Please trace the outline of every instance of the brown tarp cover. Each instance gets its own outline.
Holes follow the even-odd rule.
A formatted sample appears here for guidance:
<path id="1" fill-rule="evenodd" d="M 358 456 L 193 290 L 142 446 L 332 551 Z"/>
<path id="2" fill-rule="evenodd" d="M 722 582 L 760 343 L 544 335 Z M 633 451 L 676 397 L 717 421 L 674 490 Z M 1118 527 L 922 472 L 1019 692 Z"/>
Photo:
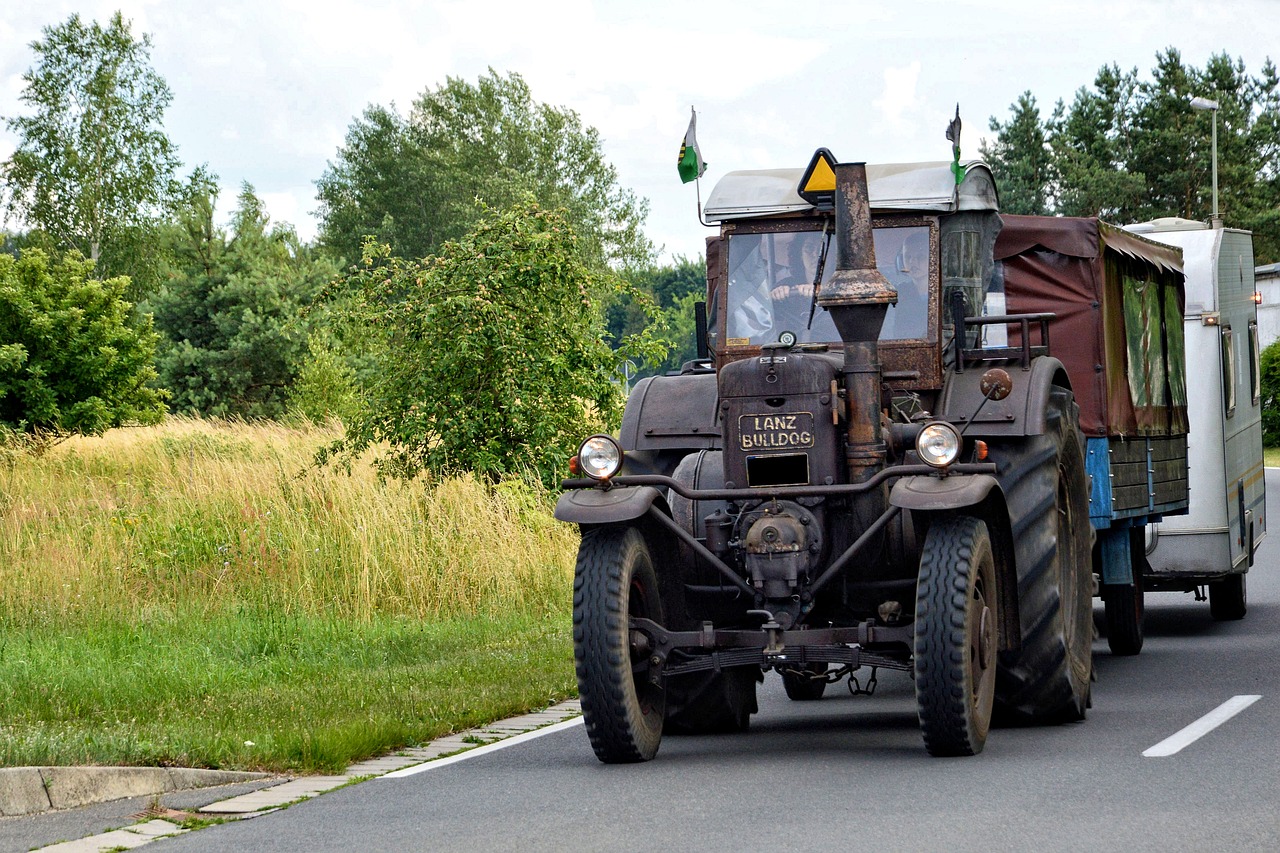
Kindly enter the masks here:
<path id="1" fill-rule="evenodd" d="M 1004 226 L 995 244 L 995 260 L 1001 261 L 1008 314 L 1050 312 L 1058 315 L 1050 328 L 1051 352 L 1066 366 L 1081 413 L 1081 429 L 1088 436 L 1178 435 L 1187 432 L 1184 336 L 1182 322 L 1184 292 L 1181 250 L 1128 233 L 1097 219 L 1002 215 Z"/>

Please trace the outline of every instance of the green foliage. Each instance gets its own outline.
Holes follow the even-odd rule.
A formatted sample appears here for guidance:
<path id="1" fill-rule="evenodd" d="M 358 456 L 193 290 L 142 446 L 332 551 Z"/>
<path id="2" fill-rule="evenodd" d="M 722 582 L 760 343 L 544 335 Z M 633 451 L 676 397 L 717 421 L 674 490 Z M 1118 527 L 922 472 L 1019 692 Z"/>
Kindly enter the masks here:
<path id="1" fill-rule="evenodd" d="M 76 13 L 63 24 L 44 28 L 44 38 L 32 43 L 38 61 L 23 77 L 26 84 L 20 99 L 33 113 L 6 121 L 19 140 L 15 152 L 0 167 L 0 193 L 9 213 L 48 233 L 61 250 L 76 249 L 96 262 L 115 239 L 131 240 L 136 247 L 146 243 L 136 239 L 136 229 L 149 224 L 169 196 L 177 163 L 174 148 L 162 129 L 162 116 L 172 97 L 166 84 L 149 65 L 150 37 L 134 40 L 129 24 L 117 11 L 105 28 L 95 22 L 86 25 Z M 118 251 L 111 261 L 129 263 Z"/>
<path id="2" fill-rule="evenodd" d="M 706 280 L 706 264 L 700 259 L 691 260 L 679 255 L 670 266 L 650 266 L 625 272 L 635 291 L 646 296 L 641 301 L 624 294 L 610 303 L 606 312 L 608 334 L 611 341 L 619 341 L 627 336 L 641 333 L 651 321 L 647 307 L 650 302 L 656 303 L 661 312 L 668 330 L 663 339 L 667 346 L 667 356 L 661 361 L 639 365 L 631 375 L 632 379 L 679 369 L 686 362 L 696 357 L 694 303 L 705 298 Z"/>
<path id="3" fill-rule="evenodd" d="M 1014 214 L 1042 215 L 1048 212 L 1052 162 L 1047 141 L 1047 128 L 1041 120 L 1038 106 L 1032 92 L 1026 91 L 1011 108 L 1012 116 L 1007 123 L 1001 124 L 994 117 L 990 121 L 990 130 L 996 133 L 996 140 L 989 145 L 985 140 L 981 147 L 981 153 L 1000 177 L 999 193 L 1002 210 Z"/>
<path id="4" fill-rule="evenodd" d="M 274 418 L 285 413 L 292 387 L 308 353 L 308 323 L 302 311 L 338 272 L 332 263 L 301 244 L 291 228 L 271 225 L 262 205 L 247 184 L 242 191 L 229 236 L 213 224 L 216 191 L 211 182 L 193 183 L 177 224 L 166 231 L 166 249 L 175 264 L 168 280 L 144 307 L 154 313 L 156 326 L 164 337 L 157 356 L 160 383 L 172 392 L 171 409 L 205 415 Z"/>
<path id="5" fill-rule="evenodd" d="M 1217 100 L 1219 209 L 1228 225 L 1253 230 L 1258 263 L 1280 260 L 1280 81 L 1274 64 L 1268 60 L 1258 75 L 1248 75 L 1243 64 L 1224 54 L 1212 55 L 1202 69 L 1185 64 L 1178 50 L 1170 48 L 1159 54 L 1149 79 L 1141 78 L 1136 68 L 1125 73 L 1115 64 L 1100 68 L 1091 86 L 1078 89 L 1070 106 L 1059 100 L 1048 120 L 1041 125 L 1033 96 L 1026 92 L 1012 106 L 1008 122 L 990 121 L 997 138 L 982 149 L 997 172 L 1003 209 L 1017 213 L 1044 213 L 1075 216 L 1096 215 L 1123 223 L 1169 216 L 1207 220 L 1212 212 L 1212 114 L 1191 110 L 1190 97 L 1199 96 Z"/>
<path id="6" fill-rule="evenodd" d="M 131 305 L 123 299 L 129 280 L 120 277 L 101 281 L 92 279 L 93 263 L 73 252 L 54 265 L 40 249 L 26 249 L 20 259 L 0 253 L 0 428 L 36 435 L 97 434 L 124 423 L 155 423 L 164 413 L 163 394 L 147 385 L 155 375 L 152 363 L 157 337 L 148 318 L 136 322 Z"/>
<path id="7" fill-rule="evenodd" d="M 380 369 L 365 390 L 368 409 L 348 424 L 345 438 L 332 450 L 353 455 L 386 441 L 380 467 L 394 476 L 411 477 L 425 470 L 440 474 L 463 470 L 490 477 L 506 472 L 536 471 L 548 482 L 561 475 L 579 440 L 591 432 L 612 427 L 621 413 L 620 368 L 626 358 L 660 357 L 660 346 L 648 333 L 625 338 L 616 353 L 603 341 L 602 299 L 626 286 L 620 279 L 585 260 L 573 229 L 563 211 L 548 211 L 528 197 L 520 204 L 487 214 L 466 237 L 443 245 L 440 255 L 414 263 L 390 256 L 388 246 L 367 245 L 362 268 L 350 280 L 361 317 L 382 336 Z"/>
<path id="8" fill-rule="evenodd" d="M 1280 340 L 1266 347 L 1260 355 L 1261 385 L 1261 417 L 1263 433 L 1263 444 L 1267 447 L 1280 447 Z"/>
<path id="9" fill-rule="evenodd" d="M 461 239 L 481 219 L 484 209 L 508 207 L 530 193 L 545 208 L 564 208 L 581 241 L 579 253 L 591 265 L 647 263 L 653 250 L 641 230 L 647 211 L 646 202 L 618 186 L 616 169 L 605 161 L 598 131 L 584 126 L 576 112 L 535 102 L 526 83 L 517 73 L 502 77 L 491 71 L 474 85 L 453 77 L 436 90 L 423 91 L 406 119 L 390 108 L 372 105 L 349 129 L 345 144 L 318 183 L 322 243 L 346 258 L 358 258 L 366 235 L 390 246 L 393 256 L 419 259 L 437 251 L 447 241 Z"/>

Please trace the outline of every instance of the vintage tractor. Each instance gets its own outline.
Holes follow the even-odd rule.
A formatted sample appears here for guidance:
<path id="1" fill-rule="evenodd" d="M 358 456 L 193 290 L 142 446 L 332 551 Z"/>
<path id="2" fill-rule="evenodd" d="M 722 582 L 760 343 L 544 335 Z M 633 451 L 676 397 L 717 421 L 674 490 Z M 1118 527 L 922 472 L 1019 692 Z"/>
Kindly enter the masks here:
<path id="1" fill-rule="evenodd" d="M 1089 489 L 1077 410 L 1067 372 L 1048 350 L 1051 313 L 983 316 L 984 297 L 997 274 L 992 251 L 1001 225 L 994 179 L 984 164 L 843 165 L 821 148 L 806 169 L 730 173 L 714 189 L 704 212 L 722 231 L 708 241 L 708 306 L 698 332 L 703 355 L 676 374 L 643 379 L 631 392 L 619 437 L 593 435 L 583 443 L 556 509 L 557 518 L 581 526 L 573 609 L 575 661 L 586 728 L 597 757 L 608 764 L 653 758 L 663 734 L 746 730 L 764 674 L 778 672 L 791 699 L 814 700 L 841 678 L 867 693 L 854 672 L 892 668 L 913 674 L 923 742 L 933 755 L 970 755 L 982 751 L 993 716 L 1040 722 L 1082 720 L 1090 701 L 1093 591 Z"/>

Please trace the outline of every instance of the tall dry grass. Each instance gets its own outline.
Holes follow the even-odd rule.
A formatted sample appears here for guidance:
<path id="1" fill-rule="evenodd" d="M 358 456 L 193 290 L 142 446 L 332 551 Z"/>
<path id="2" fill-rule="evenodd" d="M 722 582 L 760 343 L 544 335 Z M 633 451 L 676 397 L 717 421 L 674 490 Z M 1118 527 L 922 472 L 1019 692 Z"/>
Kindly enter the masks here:
<path id="1" fill-rule="evenodd" d="M 516 613 L 565 613 L 569 603 L 577 531 L 550 518 L 551 496 L 534 481 L 512 479 L 492 487 L 465 476 L 429 484 L 380 481 L 371 466 L 313 468 L 314 451 L 337 436 L 335 428 L 216 422 L 173 417 L 161 426 L 112 430 L 103 437 L 71 439 L 39 457 L 11 454 L 0 462 L 0 615 L 23 623 L 78 616 L 130 618 L 156 609 L 186 613 L 244 608 L 362 620 L 380 616 L 447 618 Z"/>

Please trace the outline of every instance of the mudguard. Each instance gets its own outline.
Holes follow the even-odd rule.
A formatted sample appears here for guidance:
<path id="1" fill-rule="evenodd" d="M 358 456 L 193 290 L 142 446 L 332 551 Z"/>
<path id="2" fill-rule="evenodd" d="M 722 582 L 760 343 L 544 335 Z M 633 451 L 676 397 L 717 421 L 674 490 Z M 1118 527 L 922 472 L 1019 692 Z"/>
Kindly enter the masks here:
<path id="1" fill-rule="evenodd" d="M 1000 491 L 999 483 L 994 476 L 983 474 L 941 477 L 923 475 L 904 477 L 893 484 L 889 499 L 891 505 L 904 509 L 924 511 L 936 511 L 960 509 L 982 503 L 993 490 Z"/>
<path id="2" fill-rule="evenodd" d="M 665 502 L 659 490 L 651 486 L 631 486 L 609 489 L 577 489 L 565 492 L 558 499 L 554 514 L 556 520 L 581 524 L 608 524 L 632 520 L 643 516 L 655 502 L 659 502 L 665 510 Z"/>
<path id="3" fill-rule="evenodd" d="M 1046 429 L 1045 414 L 1048 398 L 1055 386 L 1071 389 L 1070 378 L 1057 358 L 1047 357 L 1034 358 L 1029 369 L 1021 370 L 1014 366 L 1005 366 L 1013 380 L 1013 391 L 1005 400 L 984 402 L 981 388 L 982 368 L 971 366 L 962 373 L 948 371 L 938 408 L 939 416 L 964 429 L 966 436 L 977 438 L 1012 438 L 1043 434 Z"/>

